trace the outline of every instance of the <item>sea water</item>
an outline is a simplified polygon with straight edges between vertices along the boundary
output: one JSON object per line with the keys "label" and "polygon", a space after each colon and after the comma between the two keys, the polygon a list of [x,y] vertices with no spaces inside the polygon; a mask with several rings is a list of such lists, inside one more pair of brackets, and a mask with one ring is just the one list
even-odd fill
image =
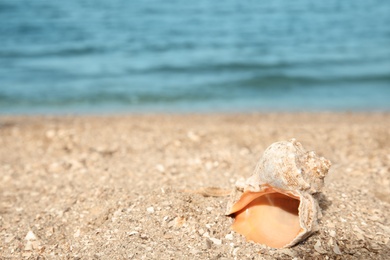
{"label": "sea water", "polygon": [[312,1],[308,0],[238,1],[231,0],[221,1],[200,0],[196,1],[174,0],[161,1],[153,0],[70,0],[64,1],[42,0],[0,0],[0,114],[60,113],[197,112],[294,111],[390,111],[390,0],[346,0]]}

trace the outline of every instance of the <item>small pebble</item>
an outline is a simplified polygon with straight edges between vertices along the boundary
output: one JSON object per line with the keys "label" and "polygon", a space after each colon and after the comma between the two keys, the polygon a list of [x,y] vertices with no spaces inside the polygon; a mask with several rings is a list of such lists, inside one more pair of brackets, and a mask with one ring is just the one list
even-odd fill
{"label": "small pebble", "polygon": [[190,248],[190,252],[192,255],[196,255],[200,253],[200,251],[193,248],[191,250]]}
{"label": "small pebble", "polygon": [[81,234],[80,229],[77,229],[73,236],[75,238],[80,237],[80,232]]}
{"label": "small pebble", "polygon": [[216,245],[221,245],[222,243],[223,242],[219,239],[215,238],[210,238],[211,241]]}
{"label": "small pebble", "polygon": [[147,210],[148,213],[154,213],[155,212],[153,207],[148,207]]}
{"label": "small pebble", "polygon": [[324,254],[327,252],[322,248],[321,243],[320,239],[319,241],[318,239],[315,245],[314,244],[314,248],[318,253],[323,254]]}
{"label": "small pebble", "polygon": [[156,168],[159,172],[164,173],[165,172],[165,168],[162,164],[158,164],[157,163]]}
{"label": "small pebble", "polygon": [[37,239],[35,235],[32,231],[29,231],[26,236],[25,239],[26,240],[28,241],[32,240],[36,240]]}
{"label": "small pebble", "polygon": [[332,241],[334,242],[333,247],[334,254],[335,252],[336,254],[341,255],[342,254],[338,246],[336,241]]}
{"label": "small pebble", "polygon": [[210,249],[212,245],[212,241],[210,239],[206,239],[203,245],[202,244],[202,249],[205,250],[206,250]]}
{"label": "small pebble", "polygon": [[225,238],[225,239],[229,240],[233,240],[233,234],[230,233],[226,235]]}

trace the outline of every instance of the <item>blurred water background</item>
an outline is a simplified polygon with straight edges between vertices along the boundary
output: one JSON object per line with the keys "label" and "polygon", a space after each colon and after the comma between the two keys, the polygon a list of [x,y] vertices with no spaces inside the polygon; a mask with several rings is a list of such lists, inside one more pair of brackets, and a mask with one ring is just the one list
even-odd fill
{"label": "blurred water background", "polygon": [[108,0],[70,0],[64,1],[42,0],[0,0],[0,114],[65,113],[177,112],[300,111],[390,111],[390,0],[340,0],[317,1],[304,0],[286,1],[282,0],[264,1],[215,1],[205,0],[191,1],[169,0],[165,1],[149,0],[142,1]]}

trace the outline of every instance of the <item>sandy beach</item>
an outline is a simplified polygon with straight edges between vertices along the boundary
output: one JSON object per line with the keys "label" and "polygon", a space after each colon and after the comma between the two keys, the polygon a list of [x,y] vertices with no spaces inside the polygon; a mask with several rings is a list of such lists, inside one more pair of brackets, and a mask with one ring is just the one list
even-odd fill
{"label": "sandy beach", "polygon": [[[239,259],[388,259],[390,254],[390,113],[320,113],[314,114],[155,115],[18,117],[14,116],[0,116],[0,259]],[[320,203],[323,215],[318,232],[293,248],[274,249],[248,241],[230,229],[233,219],[224,215],[229,198],[223,194],[204,194],[204,188],[215,187],[230,191],[239,177],[249,177],[263,152],[272,142],[296,138],[307,149],[327,158],[332,162]]]}

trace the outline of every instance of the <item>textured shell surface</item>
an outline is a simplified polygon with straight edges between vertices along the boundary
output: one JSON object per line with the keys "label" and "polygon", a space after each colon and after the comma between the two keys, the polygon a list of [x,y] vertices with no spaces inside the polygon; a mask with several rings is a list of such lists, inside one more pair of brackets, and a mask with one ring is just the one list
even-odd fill
{"label": "textured shell surface", "polygon": [[253,175],[246,181],[245,190],[256,191],[260,190],[262,185],[266,184],[279,189],[297,191],[306,191],[310,193],[315,193],[320,191],[324,184],[324,179],[331,165],[329,161],[323,157],[319,157],[312,151],[308,152],[303,148],[301,144],[294,139],[291,140],[274,143],[267,148],[259,162]]}
{"label": "textured shell surface", "polygon": [[253,174],[245,181],[240,180],[236,184],[236,189],[231,198],[227,214],[236,217],[232,228],[245,236],[250,240],[277,248],[284,247],[290,247],[305,239],[318,229],[318,220],[321,216],[321,211],[318,202],[313,194],[320,192],[324,184],[324,179],[331,165],[327,159],[317,156],[314,152],[305,150],[300,143],[293,139],[292,140],[273,143],[266,149]]}

